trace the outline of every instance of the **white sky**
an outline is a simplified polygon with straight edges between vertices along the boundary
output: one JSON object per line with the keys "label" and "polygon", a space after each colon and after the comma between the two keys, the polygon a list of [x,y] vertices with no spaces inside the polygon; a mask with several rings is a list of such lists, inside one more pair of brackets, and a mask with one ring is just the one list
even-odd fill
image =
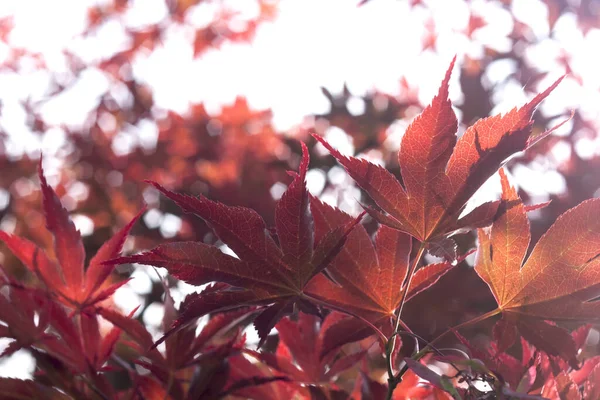
{"label": "white sky", "polygon": [[[277,127],[284,130],[298,124],[306,114],[327,111],[327,102],[318,87],[324,86],[337,93],[346,81],[353,94],[360,95],[374,88],[390,93],[397,93],[401,76],[420,88],[421,100],[426,104],[437,89],[440,79],[452,56],[481,55],[483,41],[500,50],[507,50],[510,42],[505,38],[513,26],[507,12],[491,2],[473,1],[472,8],[487,19],[489,24],[475,34],[479,44],[470,43],[460,31],[465,28],[469,15],[467,5],[461,0],[432,0],[433,14],[421,9],[410,10],[406,1],[376,0],[358,9],[354,0],[309,0],[297,1],[283,0],[277,20],[260,27],[253,45],[227,44],[219,51],[209,51],[200,60],[193,60],[189,29],[177,28],[169,30],[164,45],[147,57],[139,57],[134,66],[134,75],[153,86],[157,106],[184,112],[190,102],[204,101],[210,110],[232,102],[236,95],[246,95],[254,108],[273,108]],[[67,48],[89,61],[108,56],[124,46],[123,22],[130,27],[138,27],[161,19],[166,11],[159,0],[137,1],[123,21],[104,24],[95,37],[85,41],[76,37],[85,27],[86,0],[61,0],[50,2],[39,0],[11,0],[0,3],[0,15],[15,14],[16,28],[11,36],[12,44],[43,53],[52,69],[60,70],[64,67],[60,50]],[[98,96],[108,89],[109,82],[93,69],[80,76],[80,88],[74,88],[67,98],[46,107],[46,114],[55,123],[65,122],[75,124],[93,107]],[[596,71],[600,61],[589,56],[589,50],[600,41],[596,32],[584,38],[577,37],[568,18],[561,22],[564,40],[584,60],[576,63],[585,73],[594,90],[600,86]],[[29,76],[0,80],[0,98],[14,101],[15,96],[41,95],[44,87],[44,73],[33,73]],[[526,3],[531,8],[522,10],[522,2],[515,12],[532,24],[537,35],[544,36],[548,32],[543,3],[535,0]],[[421,53],[421,38],[425,33],[424,26],[432,16],[438,33],[438,54]],[[541,53],[547,60],[545,67],[552,71],[551,80],[562,72],[553,61],[558,43],[551,42],[532,50],[532,57],[539,59]],[[192,19],[197,24],[205,23],[213,8],[208,5],[198,7]],[[507,89],[510,94],[507,107],[525,100],[519,87]],[[252,1],[228,1],[238,7],[244,4],[248,16],[253,16]],[[452,97],[459,102],[460,93],[455,72]],[[500,75],[489,79],[498,81],[510,68],[496,68]],[[502,98],[498,108],[504,108]]]}

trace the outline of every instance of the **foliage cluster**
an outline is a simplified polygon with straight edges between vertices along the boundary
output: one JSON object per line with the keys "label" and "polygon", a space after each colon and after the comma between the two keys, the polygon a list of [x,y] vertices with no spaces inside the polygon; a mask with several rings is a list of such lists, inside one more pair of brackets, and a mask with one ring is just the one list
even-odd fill
{"label": "foliage cluster", "polygon": [[[592,172],[600,157],[584,158],[574,150],[557,168],[565,178],[567,192],[537,204],[525,190],[516,190],[507,173],[516,165],[535,164],[565,142],[572,150],[583,137],[596,135],[594,121],[585,113],[533,117],[537,106],[558,87],[578,78],[565,55],[559,60],[571,75],[557,80],[521,107],[491,117],[493,89],[485,84],[486,69],[501,59],[515,60],[520,68],[509,78],[530,87],[545,77],[518,49],[536,44],[529,28],[515,19],[512,52],[503,53],[487,47],[481,59],[466,57],[461,64],[460,84],[464,95],[458,118],[449,99],[453,60],[434,99],[414,118],[418,90],[404,79],[400,96],[374,92],[360,97],[366,108],[357,116],[348,105],[354,97],[346,87],[340,95],[323,90],[332,107],[328,114],[315,116],[291,135],[275,131],[270,111],[253,111],[243,98],[215,113],[196,103],[186,115],[156,110],[150,89],[127,72],[141,53],[155,50],[172,26],[194,28],[194,58],[227,42],[249,41],[259,26],[276,15],[276,4],[259,0],[259,14],[240,29],[235,13],[224,9],[205,27],[190,27],[188,15],[200,1],[171,1],[167,19],[145,29],[128,29],[130,47],[90,64],[65,51],[69,74],[50,73],[56,90],[47,99],[64,93],[85,68],[96,68],[130,96],[124,105],[112,89],[103,95],[85,127],[60,127],[66,134],[64,165],[50,186],[39,159],[9,153],[11,139],[0,131],[0,185],[11,200],[0,211],[0,241],[5,243],[0,276],[0,336],[9,340],[2,358],[26,349],[37,362],[33,380],[0,378],[0,397],[8,399],[348,399],[600,399],[600,349],[593,339],[600,321],[600,201],[596,198],[600,176]],[[130,271],[144,268],[159,275],[137,309],[125,314],[116,304],[117,294],[131,283]],[[150,121],[158,127],[157,143],[149,149],[141,143],[124,155],[115,150],[115,137],[128,126],[140,126]],[[574,13],[582,32],[597,27],[590,4],[548,0],[548,22],[551,27],[566,13]],[[114,1],[90,9],[86,37],[109,21],[124,19],[128,1]],[[41,105],[28,98],[22,104],[31,131],[44,135],[55,128],[39,114]],[[50,71],[41,56],[14,47],[2,70],[19,71],[25,58]],[[472,207],[471,199],[488,179],[501,181],[501,198]],[[352,141],[357,157],[346,156],[329,143],[328,127],[341,128]],[[387,139],[393,123],[413,118],[393,150]],[[330,179],[323,191],[308,192],[307,176],[317,172]],[[486,23],[473,12],[464,35],[472,42]],[[152,304],[160,304],[164,312],[160,326],[142,323]],[[93,223],[93,233],[81,235],[71,216],[85,215]],[[333,184],[341,176],[345,186],[359,185],[356,202]],[[181,229],[168,235],[156,220],[181,219]],[[437,51],[435,28],[422,42],[423,51]],[[182,282],[202,288],[177,302]],[[249,328],[258,332],[259,345],[245,341]],[[570,128],[568,136],[552,135],[557,128]],[[0,36],[4,42],[11,32],[8,21]],[[413,1],[410,7],[428,9],[427,2]],[[86,196],[77,196],[77,185],[85,187]],[[37,169],[41,190],[33,188]]]}

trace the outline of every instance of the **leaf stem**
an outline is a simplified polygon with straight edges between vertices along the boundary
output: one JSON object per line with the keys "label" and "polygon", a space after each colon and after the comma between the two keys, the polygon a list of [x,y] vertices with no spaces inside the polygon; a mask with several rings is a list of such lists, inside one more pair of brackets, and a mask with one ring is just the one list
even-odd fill
{"label": "leaf stem", "polygon": [[[472,319],[459,324],[446,330],[431,341],[420,351],[412,357],[415,360],[419,360],[425,356],[430,351],[434,348],[434,344],[451,332],[455,331],[470,325],[478,323],[494,316],[502,312],[503,311],[498,308],[478,316]],[[408,370],[406,363],[399,373],[391,379],[388,377],[388,391],[386,399],[391,400],[393,392],[396,387],[401,381],[402,377]]]}
{"label": "leaf stem", "polygon": [[[401,288],[401,296],[398,309],[397,308],[396,320],[395,324],[394,333],[397,333],[400,328],[401,322],[401,317],[403,309],[412,280],[415,271],[425,251],[425,243],[422,242],[417,252],[413,261],[410,265],[404,282]],[[393,371],[392,360],[390,355],[388,362],[390,367],[389,370]],[[393,340],[391,346],[391,354],[395,351],[395,340]]]}
{"label": "leaf stem", "polygon": [[425,243],[421,242],[418,250],[412,262],[409,267],[405,280],[401,289],[400,301],[398,309],[397,309],[394,333],[386,345],[386,354],[388,373],[388,388],[387,399],[390,400],[396,387],[401,380],[402,372],[394,376],[393,365],[393,356],[395,349],[395,337],[399,330],[401,325],[401,318],[403,309],[411,283],[416,269],[425,251]]}

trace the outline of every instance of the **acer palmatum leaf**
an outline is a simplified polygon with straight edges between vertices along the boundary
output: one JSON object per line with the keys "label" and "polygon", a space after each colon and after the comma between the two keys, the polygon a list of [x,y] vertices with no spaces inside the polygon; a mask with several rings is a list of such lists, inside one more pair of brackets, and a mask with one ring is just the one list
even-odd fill
{"label": "acer palmatum leaf", "polygon": [[134,224],[144,211],[145,207],[123,228],[110,239],[103,244],[91,261],[88,269],[84,272],[85,253],[81,236],[70,219],[68,212],[62,205],[54,190],[48,184],[45,178],[42,167],[42,162],[40,158],[39,169],[39,175],[43,200],[43,206],[47,229],[52,233],[54,240],[54,252],[57,260],[52,259],[44,250],[28,240],[0,231],[0,241],[4,242],[17,258],[44,283],[48,290],[67,306],[76,309],[82,310],[106,299],[112,295],[116,289],[128,281],[123,281],[110,285],[102,286],[115,267],[112,265],[103,265],[104,262],[119,255],[126,237]]}
{"label": "acer palmatum leaf", "polygon": [[326,383],[343,371],[352,367],[360,361],[366,354],[366,349],[338,357],[336,352],[322,352],[323,342],[329,329],[348,316],[340,313],[332,312],[325,317],[322,322],[314,315],[299,313],[297,321],[293,321],[287,317],[280,320],[276,326],[279,336],[279,342],[275,354],[268,352],[258,352],[247,350],[246,352],[277,371],[285,374],[295,382],[302,384],[313,384]]}
{"label": "acer palmatum leaf", "polygon": [[592,301],[600,295],[600,221],[600,199],[588,200],[562,214],[541,238],[525,261],[530,239],[529,223],[526,214],[526,209],[516,191],[509,183],[502,169],[500,173],[503,192],[497,218],[489,230],[480,229],[478,233],[479,245],[476,263],[476,272],[489,286],[498,304],[498,309],[517,325],[521,333],[537,347],[553,355],[560,355],[574,360],[576,348],[574,341],[561,339],[569,335],[560,328],[547,324],[543,320],[586,322],[600,321],[600,302]]}
{"label": "acer palmatum leaf", "polygon": [[457,141],[457,121],[448,97],[449,81],[454,63],[453,59],[439,90],[430,105],[410,124],[403,137],[398,155],[403,185],[384,168],[362,159],[343,156],[321,137],[313,134],[345,168],[354,179],[385,213],[369,208],[369,213],[381,223],[410,234],[422,242],[427,242],[463,228],[474,228],[488,225],[493,217],[497,203],[487,203],[466,216],[459,218],[468,200],[487,179],[494,174],[508,157],[529,147],[534,142],[531,138],[532,115],[536,107],[560,82],[561,78],[521,108],[515,108],[505,114],[482,119],[473,124]]}
{"label": "acer palmatum leaf", "polygon": [[[524,353],[520,360],[508,353],[501,351],[499,347],[499,343],[495,340],[491,341],[488,345],[483,348],[476,347],[473,342],[463,336],[457,330],[452,330],[456,337],[465,347],[472,360],[478,360],[484,363],[485,367],[502,377],[503,381],[507,383],[515,389],[526,384],[523,380],[527,374],[529,366],[531,366],[531,359]],[[526,341],[522,345],[530,347]]]}
{"label": "acer palmatum leaf", "polygon": [[286,383],[290,380],[287,376],[271,371],[263,365],[252,361],[240,354],[228,359],[229,371],[229,376],[224,390],[217,395],[216,398],[228,398],[232,397],[237,398],[255,399],[276,400],[283,399],[306,398],[302,396],[297,396],[298,387]]}
{"label": "acer palmatum leaf", "polygon": [[[329,273],[337,284],[322,275],[315,276],[307,286],[306,293],[340,311],[348,313],[372,324],[381,329],[387,337],[393,333],[392,321],[401,300],[401,288],[407,274],[412,247],[410,236],[397,230],[384,226],[380,226],[373,241],[363,225],[359,225],[349,234],[344,247],[336,257],[328,268]],[[330,206],[311,196],[311,208],[315,221],[315,237],[319,238],[331,230],[345,226],[353,220],[351,216],[336,208]],[[410,299],[432,285],[454,266],[449,261],[436,264],[428,265],[418,269],[411,283],[407,298]],[[354,341],[373,334],[373,330],[362,321],[350,319],[342,323],[345,327],[336,331],[335,335],[324,340],[328,344],[322,350],[328,352],[349,341]],[[462,261],[464,255],[457,260]]]}
{"label": "acer palmatum leaf", "polygon": [[43,207],[46,220],[46,227],[53,234],[54,240],[54,249],[58,262],[60,266],[61,276],[65,284],[65,289],[72,293],[76,293],[82,289],[84,276],[85,251],[81,237],[70,218],[68,213],[61,203],[58,197],[54,191],[48,184],[43,173],[42,164],[42,158],[40,158],[39,169],[39,176],[43,199]]}
{"label": "acer palmatum leaf", "polygon": [[173,276],[195,285],[216,281],[236,287],[190,297],[182,307],[181,317],[176,321],[177,327],[207,313],[254,305],[267,306],[255,320],[255,326],[261,338],[261,343],[280,318],[291,310],[294,303],[309,309],[308,300],[304,293],[305,285],[315,276],[320,274],[340,251],[348,235],[360,220],[361,216],[331,230],[315,241],[313,229],[313,219],[309,209],[309,198],[305,183],[309,160],[308,149],[302,143],[303,155],[299,170],[276,207],[276,233],[279,244],[273,238],[259,214],[249,208],[228,206],[202,197],[193,197],[171,192],[156,183],[151,183],[185,211],[199,216],[210,226],[221,241],[234,251],[237,257],[225,254],[217,247],[198,242],[186,242],[163,244],[146,253],[112,260],[110,264],[134,262],[166,268]]}

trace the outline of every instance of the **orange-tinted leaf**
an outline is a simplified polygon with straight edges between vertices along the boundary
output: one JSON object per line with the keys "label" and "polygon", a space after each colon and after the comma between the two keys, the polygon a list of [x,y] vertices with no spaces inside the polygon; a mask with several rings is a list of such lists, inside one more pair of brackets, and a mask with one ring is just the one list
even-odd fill
{"label": "orange-tinted leaf", "polygon": [[450,75],[454,66],[455,59],[451,62],[438,93],[434,98],[431,103],[410,125],[403,136],[398,158],[404,184],[407,194],[408,218],[415,233],[419,233],[418,239],[424,240],[432,235],[446,211],[444,203],[448,197],[446,193],[450,190],[449,182],[444,172],[456,143],[457,120],[448,97]]}
{"label": "orange-tinted leaf", "polygon": [[322,143],[386,214],[373,210],[368,210],[370,214],[381,223],[408,233],[421,241],[428,241],[468,226],[484,226],[490,223],[494,204],[488,204],[460,221],[459,217],[466,203],[475,192],[501,165],[508,157],[528,147],[531,130],[531,118],[536,106],[559,84],[559,80],[524,106],[505,114],[479,120],[457,140],[456,136],[457,122],[448,97],[448,88],[454,60],[449,68],[438,92],[429,106],[411,123],[402,139],[399,155],[399,163],[404,186],[384,168],[363,160],[342,155],[318,135],[312,135]]}
{"label": "orange-tinted leaf", "polygon": [[[363,319],[377,326],[389,326],[385,323],[392,318],[400,302],[402,285],[406,277],[411,251],[411,238],[406,234],[386,226],[381,226],[378,230],[373,243],[363,225],[356,227],[348,236],[346,244],[328,268],[329,273],[336,283],[319,274],[308,284],[306,293],[328,304],[337,310],[345,312]],[[345,225],[352,221],[351,216],[316,199],[311,197],[311,207],[315,222],[315,232],[317,238],[329,231]],[[433,284],[453,266],[449,262],[424,266],[416,272],[406,298],[410,299]],[[348,334],[340,334],[336,338],[362,338],[364,334],[358,327],[361,323],[354,323],[347,321]],[[334,348],[330,342],[328,349]]]}
{"label": "orange-tinted leaf", "polygon": [[[411,248],[411,240],[408,235],[384,226],[379,229],[374,244],[363,226],[358,226],[348,235],[347,243],[327,270],[339,285],[321,275],[315,277],[307,286],[307,293],[340,309],[360,316],[370,321],[378,321],[383,318],[393,316],[399,301],[401,285],[406,275]],[[311,199],[311,208],[313,212],[317,237],[323,232],[342,226],[352,220],[352,217],[338,209],[329,206],[316,199]]]}
{"label": "orange-tinted leaf", "polygon": [[559,395],[561,400],[582,400],[581,394],[577,386],[570,378],[568,374],[561,372],[556,378],[556,384]]}
{"label": "orange-tinted leaf", "polygon": [[490,287],[501,310],[505,312],[552,320],[595,321],[600,319],[600,303],[589,301],[600,295],[600,241],[600,220],[596,217],[600,211],[600,199],[588,200],[560,216],[554,224],[542,237],[532,251],[527,261],[523,264],[530,237],[529,226],[524,208],[515,190],[509,184],[505,174],[501,173],[503,189],[503,203],[500,214],[494,223],[489,234],[482,230],[479,231],[480,248],[478,253],[476,271]]}
{"label": "orange-tinted leaf", "polygon": [[411,370],[409,370],[403,375],[403,379],[393,392],[392,400],[432,399],[430,400],[449,400],[453,397],[448,393],[432,385],[427,384],[421,380],[417,374]]}
{"label": "orange-tinted leaf", "polygon": [[563,214],[541,238],[523,265],[530,238],[529,227],[525,208],[515,190],[511,187],[505,174],[501,169],[503,194],[497,217],[489,233],[479,229],[479,248],[476,264],[476,271],[489,286],[497,302],[499,310],[510,316],[526,339],[536,346],[552,355],[559,355],[576,365],[575,354],[577,350],[572,337],[560,328],[550,325],[540,320],[600,321],[600,303],[591,300],[600,295],[600,260],[597,256],[600,252],[600,222],[597,217],[600,210],[600,199],[588,200]]}
{"label": "orange-tinted leaf", "polygon": [[153,400],[169,400],[173,399],[166,390],[162,383],[148,376],[137,376],[137,388],[142,394],[144,399]]}

